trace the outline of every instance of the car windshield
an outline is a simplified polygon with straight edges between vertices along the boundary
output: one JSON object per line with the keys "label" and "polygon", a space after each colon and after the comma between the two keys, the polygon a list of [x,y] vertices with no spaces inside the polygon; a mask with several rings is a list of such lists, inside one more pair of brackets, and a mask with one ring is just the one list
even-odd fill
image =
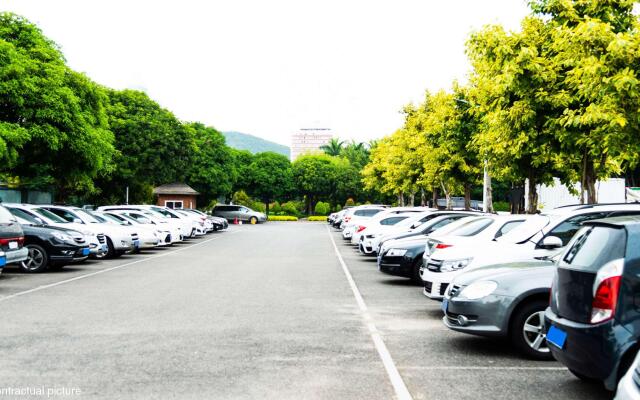
{"label": "car windshield", "polygon": [[32,210],[37,214],[48,219],[49,220],[55,223],[70,223],[70,222],[47,210],[42,208],[33,208]]}
{"label": "car windshield", "polygon": [[31,213],[28,212],[21,209],[9,207],[7,207],[7,208],[12,214],[20,219],[24,220],[24,222],[29,224],[40,225],[44,223],[44,221],[43,221]]}
{"label": "car windshield", "polygon": [[85,211],[81,209],[73,209],[73,212],[77,214],[79,216],[84,220],[90,223],[103,223],[90,214]]}
{"label": "car windshield", "polygon": [[118,219],[109,214],[103,213],[100,214],[93,212],[90,214],[93,216],[101,222],[103,222],[121,225],[128,225],[126,222]]}
{"label": "car windshield", "polygon": [[453,231],[466,224],[469,222],[477,220],[480,217],[464,217],[456,221],[446,225],[434,231],[433,231],[431,235],[436,236],[444,236],[448,235]]}
{"label": "car windshield", "polygon": [[178,216],[168,210],[164,208],[158,207],[151,207],[152,210],[162,215],[167,218],[179,218]]}
{"label": "car windshield", "polygon": [[463,236],[467,237],[476,235],[484,230],[497,220],[490,218],[477,218],[479,219],[472,220],[465,223],[450,232],[450,235],[457,236]]}
{"label": "car windshield", "polygon": [[552,217],[548,215],[534,215],[529,218],[502,236],[496,239],[496,241],[507,243],[522,243],[528,240],[550,223]]}
{"label": "car windshield", "polygon": [[137,223],[136,221],[124,215],[114,214],[109,213],[105,213],[101,215],[103,215],[106,217],[108,217],[120,222],[123,225],[129,225],[132,223]]}

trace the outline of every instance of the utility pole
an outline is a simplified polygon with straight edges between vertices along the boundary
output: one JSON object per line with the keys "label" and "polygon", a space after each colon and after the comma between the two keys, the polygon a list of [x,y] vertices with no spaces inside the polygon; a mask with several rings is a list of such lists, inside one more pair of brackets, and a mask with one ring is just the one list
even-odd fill
{"label": "utility pole", "polygon": [[127,186],[126,189],[125,200],[125,204],[128,205],[129,203],[129,186]]}

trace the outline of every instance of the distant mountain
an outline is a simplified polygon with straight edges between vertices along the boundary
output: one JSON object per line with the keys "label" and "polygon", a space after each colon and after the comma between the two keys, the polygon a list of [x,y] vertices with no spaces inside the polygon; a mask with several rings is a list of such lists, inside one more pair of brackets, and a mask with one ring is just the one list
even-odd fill
{"label": "distant mountain", "polygon": [[257,153],[270,151],[290,157],[290,147],[273,142],[252,135],[231,131],[229,132],[222,132],[226,139],[227,145],[233,148],[241,150],[247,150],[254,154]]}

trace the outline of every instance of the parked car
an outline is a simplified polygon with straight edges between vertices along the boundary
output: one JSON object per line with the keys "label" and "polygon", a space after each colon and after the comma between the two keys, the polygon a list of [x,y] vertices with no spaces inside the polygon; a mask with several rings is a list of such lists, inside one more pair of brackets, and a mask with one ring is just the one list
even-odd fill
{"label": "parked car", "polygon": [[112,224],[119,226],[127,227],[137,234],[138,240],[134,247],[136,251],[140,249],[148,249],[157,247],[160,243],[160,239],[163,235],[163,233],[151,227],[140,224],[136,224],[121,217],[119,218],[106,212],[94,211],[86,211],[100,222]]}
{"label": "parked car", "polygon": [[36,219],[26,220],[18,217],[18,220],[21,224],[25,238],[25,247],[28,251],[28,258],[20,263],[21,270],[31,273],[38,273],[43,272],[49,269],[59,269],[67,265],[80,262],[86,260],[90,254],[89,244],[86,240],[85,235],[77,231],[65,228],[46,225]]}
{"label": "parked car", "polygon": [[228,223],[226,219],[209,215],[206,214],[198,210],[194,209],[184,209],[181,211],[189,212],[200,216],[205,218],[210,223],[212,231],[216,231],[223,230],[228,228]]}
{"label": "parked car", "polygon": [[554,357],[563,364],[578,378],[603,382],[607,390],[614,390],[621,377],[626,373],[638,350],[640,335],[640,310],[639,306],[640,280],[640,216],[626,216],[585,222],[559,259],[552,285],[550,305],[546,312],[547,342]]}
{"label": "parked car", "polygon": [[118,257],[128,252],[134,251],[139,240],[137,232],[131,230],[121,226],[100,222],[86,211],[77,207],[73,207],[50,205],[44,205],[40,207],[45,209],[70,222],[83,225],[97,233],[99,232],[104,234],[106,238],[107,253],[104,256],[111,258]]}
{"label": "parked car", "polygon": [[255,224],[267,221],[267,216],[263,213],[255,211],[245,206],[239,205],[216,205],[212,211],[212,215],[223,218],[229,221],[233,221],[237,219],[239,221],[248,222],[251,224]]}
{"label": "parked car", "polygon": [[424,283],[424,295],[432,299],[441,300],[449,284],[467,265],[474,257],[476,247],[482,247],[483,243],[491,242],[507,234],[531,216],[530,215],[505,215],[476,217],[444,237],[433,233],[427,243],[423,255],[423,262],[420,271],[421,278]]}
{"label": "parked car", "polygon": [[[441,249],[434,248],[439,244],[433,241],[425,253],[424,266],[425,275],[423,279],[431,283],[432,291],[426,290],[424,294],[433,299],[440,299],[446,287],[460,270],[471,270],[482,266],[530,260],[543,257],[552,257],[560,253],[578,230],[583,222],[595,219],[623,215],[640,214],[640,204],[625,204],[617,205],[598,204],[590,205],[569,206],[551,210],[549,213],[529,216],[525,222],[494,240],[475,240],[457,244],[450,248],[447,243],[440,244]],[[435,249],[439,254],[432,254]]]}
{"label": "parked car", "polygon": [[357,234],[359,229],[364,229],[369,222],[384,219],[390,216],[407,213],[418,213],[426,211],[431,211],[427,208],[419,207],[397,207],[391,208],[380,206],[361,206],[362,208],[354,210],[350,217],[348,212],[343,221],[342,226],[343,230],[342,235],[345,240],[352,240],[353,236]]}
{"label": "parked car", "polygon": [[350,240],[355,229],[354,227],[359,221],[363,221],[373,217],[388,208],[384,206],[379,206],[365,205],[351,208],[346,210],[339,227],[342,231],[342,235],[345,240]]}
{"label": "parked car", "polygon": [[162,215],[166,218],[180,225],[182,233],[183,238],[191,238],[196,236],[198,231],[198,225],[193,219],[180,214],[176,211],[170,208],[161,206],[151,205],[140,206],[141,208],[150,210]]}
{"label": "parked car", "polygon": [[[159,223],[153,222],[151,218],[138,213],[135,211],[117,210],[119,211],[106,211],[101,212],[122,222],[130,224],[138,228],[138,232],[151,232],[158,240],[157,246],[167,246],[172,244],[172,235],[167,222]],[[141,244],[144,242],[143,236],[140,235]]]}
{"label": "parked car", "polygon": [[4,207],[0,205],[0,251],[4,253],[4,258],[0,262],[4,261],[4,265],[13,264],[18,264],[28,259],[28,249],[24,245],[24,233],[22,228],[13,215]]}
{"label": "parked car", "polygon": [[443,319],[444,324],[452,330],[469,334],[491,337],[509,338],[511,342],[521,353],[530,358],[549,361],[552,357],[545,340],[544,314],[549,302],[549,294],[552,280],[555,274],[555,263],[550,260],[533,260],[527,262],[511,263],[488,266],[465,272],[453,279],[445,294],[442,306],[445,315]]}
{"label": "parked car", "polygon": [[195,236],[200,236],[204,235],[208,232],[213,230],[213,226],[211,222],[207,220],[207,218],[179,209],[173,209],[172,211],[177,214],[182,216],[192,221],[192,225],[195,230]]}
{"label": "parked car", "polygon": [[49,226],[60,227],[80,232],[84,235],[90,249],[90,256],[100,258],[107,254],[108,249],[106,241],[106,237],[103,232],[98,232],[91,230],[83,224],[79,224],[68,221],[47,210],[35,205],[25,204],[4,203],[5,207],[14,215],[19,218],[22,218],[28,221],[34,219]]}
{"label": "parked car", "polygon": [[147,205],[114,205],[110,206],[102,206],[97,208],[97,211],[104,211],[121,213],[121,212],[133,217],[134,214],[148,218],[155,224],[157,224],[163,228],[160,230],[169,230],[171,233],[170,243],[174,243],[182,241],[185,237],[184,232],[184,228],[191,228],[191,223],[186,227],[182,219],[172,218],[167,216],[152,209]]}
{"label": "parked car", "polygon": [[381,247],[377,259],[378,271],[391,275],[409,278],[418,283],[422,283],[419,273],[422,265],[422,256],[424,252],[425,246],[431,235],[445,235],[465,225],[469,221],[480,217],[470,217],[456,221],[443,223],[443,225],[425,235],[414,236],[403,239],[386,241]]}
{"label": "parked car", "polygon": [[630,368],[620,381],[618,385],[615,400],[636,400],[640,399],[640,352],[639,352]]}
{"label": "parked car", "polygon": [[409,226],[416,221],[413,217],[415,215],[423,216],[425,213],[400,213],[396,214],[386,214],[379,218],[373,218],[370,220],[357,225],[354,233],[351,238],[351,244],[356,247],[358,247],[361,252],[362,243],[366,235],[373,235],[379,232],[384,232],[399,224],[402,225],[409,224]]}
{"label": "parked car", "polygon": [[[366,233],[362,241],[361,252],[366,255],[377,255],[381,244],[388,240],[399,239],[426,234],[429,234],[435,230],[463,217],[468,216],[479,216],[477,212],[436,211],[435,211],[434,212],[424,213],[427,215],[415,217],[418,220],[408,221],[405,223],[400,223],[390,227],[383,232],[370,232]],[[437,227],[428,222],[438,220]],[[447,219],[439,219],[443,216],[451,216]]]}

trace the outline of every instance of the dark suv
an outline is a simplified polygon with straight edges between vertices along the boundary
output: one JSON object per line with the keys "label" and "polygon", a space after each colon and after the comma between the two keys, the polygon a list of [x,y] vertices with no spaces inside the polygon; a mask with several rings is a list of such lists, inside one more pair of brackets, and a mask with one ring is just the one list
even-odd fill
{"label": "dark suv", "polygon": [[607,389],[614,390],[617,382],[630,366],[637,351],[640,334],[640,216],[626,216],[585,222],[558,261],[556,274],[552,283],[551,300],[545,314],[547,333],[547,342],[554,357],[569,368],[572,373],[581,379],[602,381]]}

